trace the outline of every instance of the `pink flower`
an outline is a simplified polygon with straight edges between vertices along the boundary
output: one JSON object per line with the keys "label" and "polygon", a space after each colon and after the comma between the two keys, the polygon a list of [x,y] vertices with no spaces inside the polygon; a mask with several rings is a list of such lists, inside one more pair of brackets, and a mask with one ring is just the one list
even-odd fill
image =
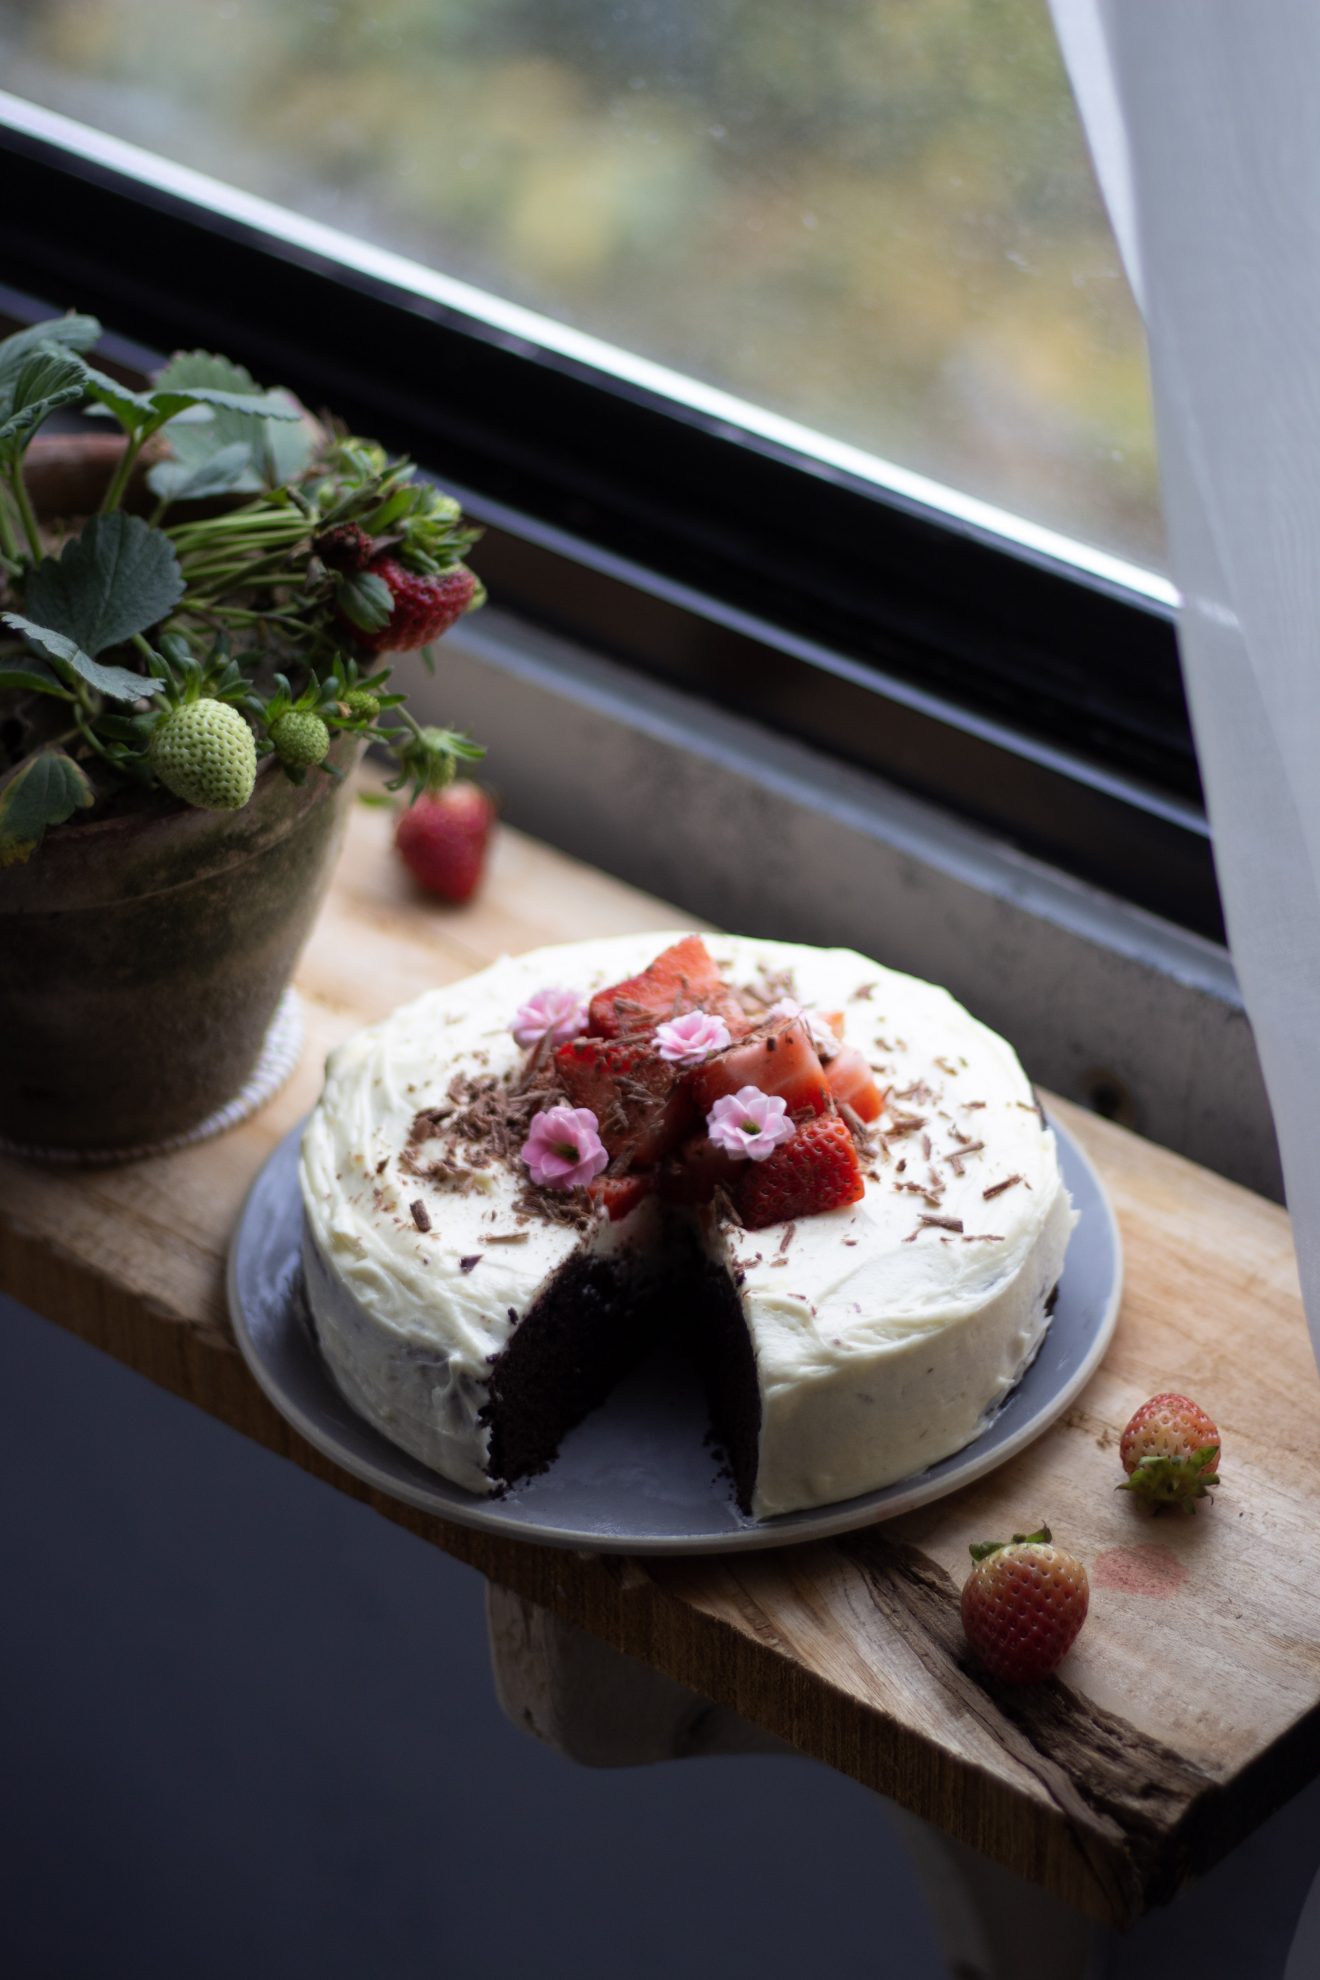
{"label": "pink flower", "polygon": [[564,1190],[585,1186],[606,1167],[609,1157],[599,1136],[597,1116],[590,1109],[576,1109],[563,1105],[536,1113],[530,1124],[528,1137],[519,1154],[537,1185]]}
{"label": "pink flower", "polygon": [[801,1018],[805,1023],[812,1044],[825,1062],[834,1057],[840,1049],[840,1039],[818,1008],[804,1006],[794,999],[786,997],[777,1001],[766,1013],[767,1017]]}
{"label": "pink flower", "polygon": [[716,1146],[736,1159],[764,1160],[780,1145],[793,1137],[796,1132],[795,1124],[787,1115],[787,1104],[781,1095],[768,1095],[753,1085],[746,1085],[734,1096],[724,1095],[717,1099],[707,1117],[707,1133]]}
{"label": "pink flower", "polygon": [[533,1047],[544,1039],[555,1045],[566,1043],[585,1029],[588,1020],[587,1001],[573,991],[560,988],[548,988],[538,992],[518,1009],[511,1028],[517,1044],[525,1048]]}
{"label": "pink flower", "polygon": [[731,1042],[730,1031],[722,1019],[703,1010],[696,1010],[663,1023],[655,1029],[654,1038],[660,1059],[690,1068],[701,1064],[712,1054],[727,1047]]}

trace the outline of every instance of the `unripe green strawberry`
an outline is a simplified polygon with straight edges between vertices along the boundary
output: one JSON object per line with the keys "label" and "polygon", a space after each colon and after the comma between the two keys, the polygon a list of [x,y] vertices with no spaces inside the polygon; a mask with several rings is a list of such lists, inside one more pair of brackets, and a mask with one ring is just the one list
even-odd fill
{"label": "unripe green strawberry", "polygon": [[380,704],[376,696],[365,688],[351,688],[344,694],[340,706],[349,718],[373,721],[380,714]]}
{"label": "unripe green strawberry", "polygon": [[322,763],[328,751],[330,740],[328,728],[322,718],[314,713],[290,710],[278,718],[270,727],[270,738],[282,763],[292,768],[310,768]]}
{"label": "unripe green strawberry", "polygon": [[151,766],[162,786],[194,807],[212,810],[235,810],[244,807],[252,796],[257,768],[254,736],[240,713],[230,705],[211,699],[200,699],[169,711],[159,720],[151,735],[148,751]]}

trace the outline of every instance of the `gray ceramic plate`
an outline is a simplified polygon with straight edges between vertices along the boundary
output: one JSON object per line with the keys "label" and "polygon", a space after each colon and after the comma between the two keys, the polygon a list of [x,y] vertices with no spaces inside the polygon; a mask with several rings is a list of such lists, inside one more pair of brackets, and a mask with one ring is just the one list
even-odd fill
{"label": "gray ceramic plate", "polygon": [[1034,1362],[979,1437],[964,1450],[912,1478],[855,1499],[759,1522],[740,1514],[708,1443],[705,1404],[692,1374],[677,1362],[650,1361],[566,1439],[552,1469],[496,1498],[477,1497],[434,1474],[384,1439],[343,1401],[319,1357],[302,1302],[300,1254],[302,1212],[297,1173],[299,1129],[292,1131],[268,1160],[249,1194],[230,1254],[229,1297],[239,1345],[256,1379],[271,1401],[313,1446],[377,1489],[446,1519],[513,1537],[583,1550],[639,1553],[736,1551],[816,1539],[885,1519],[950,1493],[996,1467],[1041,1434],[1067,1407],[1098,1366],[1114,1330],[1123,1266],[1118,1230],[1100,1180],[1076,1141],[1055,1124],[1063,1173],[1080,1217],[1071,1242],[1052,1325]]}

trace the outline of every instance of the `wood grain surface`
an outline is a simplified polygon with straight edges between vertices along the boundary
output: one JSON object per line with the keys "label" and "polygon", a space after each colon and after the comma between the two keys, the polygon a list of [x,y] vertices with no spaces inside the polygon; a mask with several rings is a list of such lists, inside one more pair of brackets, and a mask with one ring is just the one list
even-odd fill
{"label": "wood grain surface", "polygon": [[[60,1173],[0,1161],[0,1286],[40,1313],[518,1592],[875,1789],[1097,1917],[1121,1924],[1173,1893],[1320,1769],[1320,1384],[1305,1330],[1287,1216],[1276,1207],[1071,1106],[1051,1102],[1104,1174],[1123,1230],[1128,1276],[1117,1336],[1104,1365],[1065,1420],[999,1471],[934,1506],[836,1542],[735,1557],[644,1562],[560,1553],[452,1527],[373,1494],[306,1446],[262,1397],[234,1349],[224,1302],[224,1254],[245,1192],[260,1163],[315,1098],[324,1050],[362,1023],[503,953],[554,941],[695,923],[678,911],[505,829],[481,900],[460,910],[422,900],[390,856],[388,817],[358,806],[336,885],[298,973],[309,1020],[309,1047],[291,1085],[253,1121],[203,1147],[118,1169]],[[1015,1691],[986,1683],[966,1657],[956,1610],[970,1540],[1027,1529],[1043,1520],[1088,1563],[1092,1617],[1056,1681]],[[1118,1432],[1140,1399],[1165,1388],[1187,1389],[1214,1414],[1223,1435],[1223,1491],[1198,1517],[1153,1520],[1116,1490]]]}

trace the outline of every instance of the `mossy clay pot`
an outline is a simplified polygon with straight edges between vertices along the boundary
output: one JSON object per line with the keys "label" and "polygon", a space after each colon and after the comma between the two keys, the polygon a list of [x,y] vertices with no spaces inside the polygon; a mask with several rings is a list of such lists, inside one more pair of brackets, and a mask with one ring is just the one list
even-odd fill
{"label": "mossy clay pot", "polygon": [[[250,804],[235,813],[204,812],[163,798],[157,807],[98,818],[92,814],[52,830],[26,863],[0,869],[0,1138],[36,1148],[95,1151],[132,1148],[185,1133],[238,1094],[255,1066],[264,1036],[327,888],[346,813],[346,784],[315,772],[298,788],[266,757]],[[39,515],[85,514],[95,510],[122,443],[97,437],[35,442],[29,454],[28,483]],[[346,770],[358,752],[355,739],[338,738],[330,759]]]}

